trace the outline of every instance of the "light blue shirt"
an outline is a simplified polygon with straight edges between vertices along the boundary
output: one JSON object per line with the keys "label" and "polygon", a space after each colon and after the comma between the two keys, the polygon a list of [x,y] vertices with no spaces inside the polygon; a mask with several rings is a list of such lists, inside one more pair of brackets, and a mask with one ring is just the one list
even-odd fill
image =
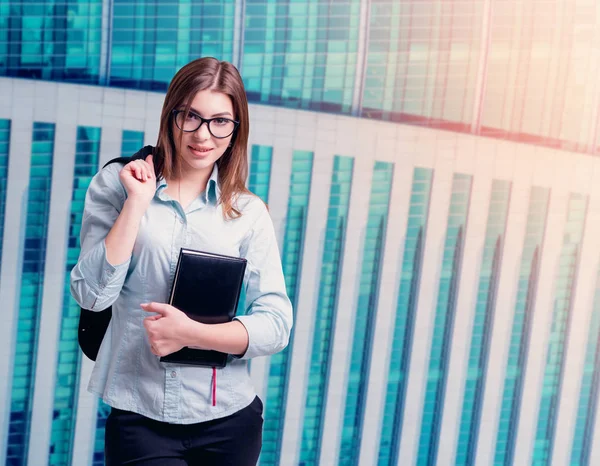
{"label": "light blue shirt", "polygon": [[[236,206],[242,213],[241,218],[225,221],[219,199],[218,169],[216,163],[205,191],[193,201],[184,213],[180,203],[165,193],[166,181],[158,181],[155,195],[142,219],[131,257],[123,264],[112,266],[106,259],[105,238],[119,215],[127,195],[119,177],[122,164],[113,163],[99,172],[92,180],[87,191],[81,229],[81,249],[78,261],[71,273],[71,293],[82,308],[99,312],[112,305],[112,319],[99,351],[88,387],[89,391],[96,394],[112,407],[135,412],[156,420],[180,424],[196,423],[230,415],[250,404],[256,394],[248,374],[247,359],[274,354],[287,346],[292,325],[292,307],[286,291],[280,256],[271,218],[264,203],[255,195],[241,195]],[[244,284],[246,291],[246,314],[236,317],[247,329],[250,344],[242,358],[229,357],[227,366],[216,371],[215,381],[212,368],[164,363],[151,352],[143,321],[148,315],[139,305],[145,302],[167,302],[179,253],[181,247],[246,258],[247,262]],[[212,382],[216,382],[216,406],[212,406]]]}

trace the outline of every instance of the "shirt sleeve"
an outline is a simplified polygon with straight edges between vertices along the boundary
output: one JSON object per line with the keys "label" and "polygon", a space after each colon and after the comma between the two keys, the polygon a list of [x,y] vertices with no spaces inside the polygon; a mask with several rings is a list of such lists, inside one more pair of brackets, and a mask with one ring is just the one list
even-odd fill
{"label": "shirt sleeve", "polygon": [[248,332],[249,340],[248,348],[241,359],[247,359],[259,356],[271,355],[284,349],[288,343],[292,326],[292,306],[287,294],[281,261],[272,220],[265,206],[261,201],[262,211],[252,228],[248,239],[243,247],[242,256],[247,259],[248,277],[246,292],[247,314],[234,318],[243,324]]}
{"label": "shirt sleeve", "polygon": [[105,238],[117,219],[125,200],[126,193],[119,179],[120,165],[112,164],[95,175],[90,184],[86,194],[80,234],[80,241],[81,245],[79,258],[70,275],[70,283],[71,293],[76,301],[82,308],[94,311],[101,311],[109,307],[117,298],[123,286],[131,257],[124,263],[114,266],[107,261],[106,254]]}

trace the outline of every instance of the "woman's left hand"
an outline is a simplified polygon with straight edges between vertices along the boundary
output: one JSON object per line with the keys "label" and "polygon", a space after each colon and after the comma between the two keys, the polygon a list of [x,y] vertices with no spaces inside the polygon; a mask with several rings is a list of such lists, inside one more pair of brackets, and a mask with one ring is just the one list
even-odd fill
{"label": "woman's left hand", "polygon": [[185,346],[189,345],[186,336],[195,322],[184,313],[178,309],[168,304],[151,302],[141,304],[141,308],[145,311],[159,314],[144,318],[144,326],[148,335],[150,346],[152,353],[158,356],[165,356],[179,350]]}

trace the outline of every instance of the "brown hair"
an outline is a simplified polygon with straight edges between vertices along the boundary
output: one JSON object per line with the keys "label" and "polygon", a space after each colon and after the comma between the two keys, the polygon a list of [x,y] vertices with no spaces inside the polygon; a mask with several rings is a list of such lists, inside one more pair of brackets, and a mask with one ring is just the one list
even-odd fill
{"label": "brown hair", "polygon": [[[176,152],[176,147],[173,135],[173,110],[185,106],[185,113],[189,112],[193,98],[199,91],[208,90],[220,92],[231,98],[235,117],[239,124],[231,139],[230,145],[216,163],[219,170],[219,183],[221,194],[219,201],[223,206],[224,217],[231,219],[241,217],[241,212],[233,206],[239,194],[250,193],[244,184],[248,175],[247,147],[249,128],[248,103],[242,79],[236,67],[230,63],[210,57],[206,57],[192,61],[180,69],[172,79],[165,97],[161,115],[159,133],[154,155],[157,177],[170,178],[181,169],[181,162]],[[180,131],[180,147],[183,136]]]}

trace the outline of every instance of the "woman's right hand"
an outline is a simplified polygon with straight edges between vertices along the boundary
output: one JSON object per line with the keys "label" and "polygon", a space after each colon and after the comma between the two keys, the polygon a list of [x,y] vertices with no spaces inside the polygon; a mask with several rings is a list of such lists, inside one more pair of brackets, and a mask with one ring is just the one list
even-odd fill
{"label": "woman's right hand", "polygon": [[129,199],[138,202],[145,207],[149,205],[156,191],[156,177],[154,169],[153,159],[153,155],[148,155],[145,160],[139,159],[130,162],[123,167],[120,172],[120,179],[126,190]]}

